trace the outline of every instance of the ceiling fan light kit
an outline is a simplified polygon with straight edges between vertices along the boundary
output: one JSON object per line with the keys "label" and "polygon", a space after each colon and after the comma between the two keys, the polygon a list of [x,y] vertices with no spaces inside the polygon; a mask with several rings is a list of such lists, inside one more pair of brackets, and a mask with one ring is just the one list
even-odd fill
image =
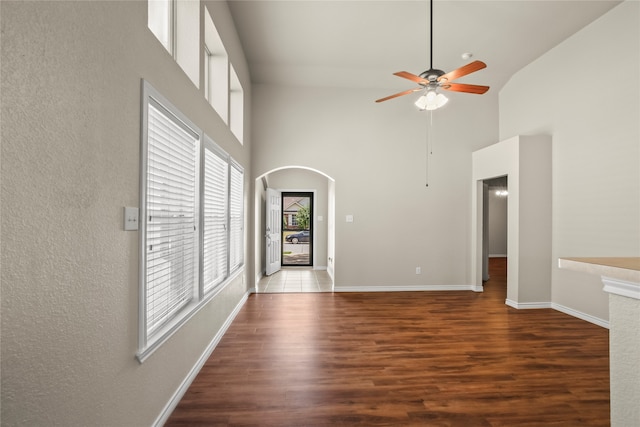
{"label": "ceiling fan light kit", "polygon": [[415,103],[419,110],[423,111],[425,110],[429,111],[437,109],[443,106],[448,102],[448,98],[442,94],[436,92],[436,90],[427,89],[425,93],[420,97],[419,97]]}
{"label": "ceiling fan light kit", "polygon": [[[484,62],[476,60],[457,69],[447,73],[441,70],[433,68],[433,0],[430,0],[430,66],[429,70],[423,72],[419,76],[405,71],[396,72],[394,75],[407,79],[419,84],[418,88],[408,90],[376,100],[376,102],[381,102],[415,92],[424,90],[423,94],[414,104],[422,111],[426,110],[432,111],[445,105],[449,101],[443,94],[438,93],[438,89],[475,94],[483,94],[489,90],[489,86],[485,86],[456,83],[451,83],[452,81],[487,67]],[[473,55],[469,53],[465,53],[462,58],[469,59]]]}

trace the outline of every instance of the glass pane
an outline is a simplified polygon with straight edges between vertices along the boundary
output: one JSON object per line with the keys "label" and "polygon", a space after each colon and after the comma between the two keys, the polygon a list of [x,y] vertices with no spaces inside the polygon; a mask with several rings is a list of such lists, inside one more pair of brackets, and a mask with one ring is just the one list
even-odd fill
{"label": "glass pane", "polygon": [[313,265],[312,250],[313,245],[312,234],[313,206],[313,193],[295,193],[283,192],[282,195],[282,265],[300,265],[309,266]]}
{"label": "glass pane", "polygon": [[170,52],[172,52],[171,45],[172,36],[171,31],[172,0],[148,0],[148,26],[158,39],[165,47]]}

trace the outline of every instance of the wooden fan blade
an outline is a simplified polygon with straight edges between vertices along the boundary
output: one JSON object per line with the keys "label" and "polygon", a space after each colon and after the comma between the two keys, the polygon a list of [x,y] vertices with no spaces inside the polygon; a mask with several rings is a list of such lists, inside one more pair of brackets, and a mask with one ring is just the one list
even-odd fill
{"label": "wooden fan blade", "polygon": [[402,71],[394,73],[394,75],[416,82],[416,83],[428,85],[429,81],[411,73],[405,71]]}
{"label": "wooden fan blade", "polygon": [[440,82],[447,82],[452,81],[469,74],[482,69],[486,67],[485,63],[477,60],[461,67],[457,69],[444,74],[437,79]]}
{"label": "wooden fan blade", "polygon": [[418,91],[422,90],[424,88],[415,88],[417,89],[412,89],[408,90],[388,96],[384,98],[379,99],[375,101],[377,103],[392,99],[398,97],[402,96]]}
{"label": "wooden fan blade", "polygon": [[451,83],[447,83],[440,86],[442,89],[452,91],[469,93],[476,94],[484,94],[489,90],[490,86],[473,85],[469,84]]}

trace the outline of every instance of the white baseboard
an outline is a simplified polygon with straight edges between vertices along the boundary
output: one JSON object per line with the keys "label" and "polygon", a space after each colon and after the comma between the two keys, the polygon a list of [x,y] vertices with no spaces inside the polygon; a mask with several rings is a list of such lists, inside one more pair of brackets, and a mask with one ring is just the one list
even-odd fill
{"label": "white baseboard", "polygon": [[507,258],[507,254],[489,254],[488,257],[491,258]]}
{"label": "white baseboard", "polygon": [[154,427],[160,427],[164,425],[196,377],[202,367],[206,362],[215,348],[222,338],[242,307],[247,300],[250,293],[248,291],[241,299],[211,341],[189,373],[175,392],[158,417],[153,424]]}
{"label": "white baseboard", "polygon": [[609,329],[609,321],[604,320],[596,317],[573,309],[556,303],[552,303],[552,308],[556,310],[572,316],[586,321],[602,327],[608,329]]}
{"label": "white baseboard", "polygon": [[505,304],[511,307],[518,309],[537,309],[552,308],[552,304],[549,302],[535,302],[519,303],[509,299],[505,299]]}
{"label": "white baseboard", "polygon": [[402,286],[334,286],[334,292],[396,292],[419,291],[463,291],[476,290],[476,287],[471,285],[416,285],[414,286],[408,285]]}
{"label": "white baseboard", "polygon": [[609,322],[591,315],[579,311],[553,302],[543,302],[519,303],[509,299],[507,299],[504,304],[517,309],[532,309],[551,308],[577,318],[602,327],[608,329],[609,329]]}
{"label": "white baseboard", "polygon": [[313,266],[313,270],[318,270],[325,271],[327,270],[327,266]]}

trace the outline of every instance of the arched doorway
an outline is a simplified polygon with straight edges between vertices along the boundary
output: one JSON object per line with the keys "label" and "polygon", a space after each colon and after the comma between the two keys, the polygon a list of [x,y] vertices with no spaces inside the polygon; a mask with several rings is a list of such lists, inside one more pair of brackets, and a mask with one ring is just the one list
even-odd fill
{"label": "arched doorway", "polygon": [[[314,232],[313,247],[309,249],[313,258],[306,269],[321,272],[330,278],[332,290],[333,285],[335,266],[334,248],[335,244],[335,180],[324,172],[304,166],[291,165],[273,169],[258,176],[255,180],[254,209],[254,220],[255,238],[254,243],[255,281],[256,287],[265,276],[267,272],[267,265],[273,261],[271,257],[272,253],[282,253],[282,246],[268,249],[268,244],[282,245],[282,238],[276,243],[277,239],[272,239],[267,236],[274,231],[273,222],[268,223],[267,196],[268,188],[270,193],[281,191],[290,192],[314,192],[314,214],[311,220]],[[299,270],[304,267],[292,267]]]}

